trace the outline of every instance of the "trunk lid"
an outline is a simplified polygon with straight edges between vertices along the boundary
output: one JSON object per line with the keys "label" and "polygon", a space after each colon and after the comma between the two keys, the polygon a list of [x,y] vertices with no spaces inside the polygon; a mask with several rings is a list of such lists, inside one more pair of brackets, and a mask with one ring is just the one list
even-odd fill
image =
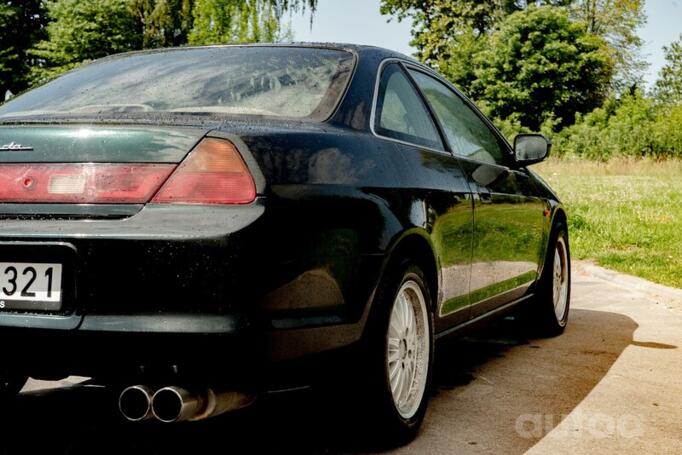
{"label": "trunk lid", "polygon": [[193,147],[206,133],[205,129],[150,127],[79,125],[59,126],[32,125],[9,125],[0,127],[0,163],[179,163]]}

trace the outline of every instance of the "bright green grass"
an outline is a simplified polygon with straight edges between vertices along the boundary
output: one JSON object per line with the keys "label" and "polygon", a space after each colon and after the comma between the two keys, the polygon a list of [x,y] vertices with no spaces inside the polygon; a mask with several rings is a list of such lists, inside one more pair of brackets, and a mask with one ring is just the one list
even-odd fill
{"label": "bright green grass", "polygon": [[658,283],[682,288],[682,161],[670,161],[662,162],[622,160],[605,163],[551,160],[534,168],[554,188],[567,208],[573,258],[592,259],[602,266],[641,277]]}

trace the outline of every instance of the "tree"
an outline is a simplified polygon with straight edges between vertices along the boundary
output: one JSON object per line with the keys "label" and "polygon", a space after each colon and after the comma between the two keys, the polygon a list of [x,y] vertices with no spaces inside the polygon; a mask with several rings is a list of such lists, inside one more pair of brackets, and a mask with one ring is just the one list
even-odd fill
{"label": "tree", "polygon": [[607,95],[613,68],[613,62],[604,40],[586,31],[583,24],[571,21],[565,8],[546,6],[529,8],[510,15],[491,36],[485,49],[476,54],[474,63],[476,79],[472,85],[474,98],[484,101],[491,115],[503,119],[515,115],[522,126],[537,131],[543,123],[554,120],[561,127],[573,123],[575,114],[588,112],[601,105]]}
{"label": "tree", "polygon": [[40,59],[40,64],[32,69],[32,78],[34,82],[41,82],[85,62],[115,53],[141,48],[142,40],[137,28],[138,23],[128,0],[57,0],[48,3],[49,16],[51,21],[46,28],[48,39],[38,43],[30,53]]}
{"label": "tree", "polygon": [[408,18],[412,23],[412,40],[410,44],[417,49],[416,57],[424,63],[437,66],[451,57],[451,50],[457,48],[458,37],[465,33],[473,38],[477,38],[488,32],[494,23],[497,16],[503,14],[496,0],[382,0],[380,10],[382,14],[394,16],[400,21]]}
{"label": "tree", "polygon": [[[205,44],[229,42],[243,42],[274,41],[282,38],[281,20],[286,12],[304,12],[309,7],[312,17],[318,0],[53,0],[47,2],[47,15],[51,22],[42,30],[39,26],[34,29],[43,33],[43,39],[35,44],[28,52],[32,62],[29,78],[32,84],[43,82],[84,62],[120,52],[145,48],[168,47],[188,44]],[[10,25],[16,12],[0,2],[0,43],[5,43],[8,36],[17,41],[21,38],[16,36]],[[5,81],[5,74],[12,72],[11,62],[17,60],[15,47],[9,44],[0,47],[0,75]],[[25,78],[28,65],[17,72]],[[35,0],[26,0],[42,5],[45,1]]]}
{"label": "tree", "polygon": [[281,28],[281,20],[285,12],[305,12],[307,7],[314,13],[318,0],[139,0],[130,0],[132,9],[138,19],[143,41],[143,48],[173,47],[188,44],[209,44],[233,42],[275,41],[282,37]]}
{"label": "tree", "polygon": [[193,10],[194,0],[131,0],[131,8],[137,18],[142,36],[143,48],[151,48],[179,46],[187,43],[188,36],[193,24]]}
{"label": "tree", "polygon": [[646,23],[646,16],[644,12],[644,0],[576,0],[571,9],[573,18],[584,23],[588,32],[603,37],[608,43],[612,51],[615,64],[614,75],[611,86],[618,94],[626,90],[632,91],[642,83],[642,76],[647,65],[640,55],[642,40],[637,34],[637,30]]}
{"label": "tree", "polygon": [[279,20],[271,2],[259,0],[197,0],[194,10],[194,26],[189,36],[189,43],[197,45],[228,43],[239,43],[269,41],[275,41],[279,30]]}
{"label": "tree", "polygon": [[665,57],[667,63],[663,66],[659,73],[659,77],[655,84],[654,91],[656,98],[663,102],[673,104],[682,104],[682,33],[678,40],[663,48]]}
{"label": "tree", "polygon": [[438,66],[450,58],[453,50],[457,49],[460,37],[466,35],[466,39],[483,37],[490,32],[509,14],[527,8],[529,4],[548,5],[567,5],[572,0],[540,0],[534,1],[512,0],[381,0],[380,10],[382,14],[394,16],[400,21],[410,19],[413,25],[412,33],[413,39],[411,43],[417,50],[417,58],[428,64]]}
{"label": "tree", "polygon": [[449,43],[447,48],[442,51],[441,55],[436,64],[431,63],[438,68],[441,73],[455,85],[466,93],[471,95],[473,92],[473,86],[477,78],[475,62],[477,61],[477,54],[483,51],[489,43],[489,35],[477,35],[474,31],[469,29],[456,36]]}
{"label": "tree", "polygon": [[313,14],[317,4],[317,0],[196,0],[193,12],[194,25],[189,36],[189,43],[196,45],[231,43],[266,42],[278,41],[289,34],[287,30],[282,30],[281,22],[285,12],[305,11],[308,6]]}
{"label": "tree", "polygon": [[[496,30],[508,15],[536,6],[561,6],[571,10],[571,19],[583,23],[587,32],[600,36],[608,42],[615,65],[611,88],[619,93],[641,84],[643,71],[647,65],[640,56],[641,40],[637,35],[638,28],[645,23],[644,0],[381,0],[381,13],[394,16],[399,20],[409,18],[413,23],[411,44],[417,49],[416,58],[445,72],[451,71],[454,76],[468,73],[466,69],[458,66],[468,65],[472,56],[471,51],[485,47],[489,34]],[[455,82],[463,83],[465,91],[472,80],[466,78]],[[452,60],[459,58],[461,63]],[[473,38],[483,42],[474,42]]]}
{"label": "tree", "polygon": [[0,0],[0,102],[4,101],[5,93],[9,91],[15,94],[25,89],[28,85],[26,75],[33,64],[33,58],[28,54],[28,50],[40,40],[45,37],[44,27],[47,21],[46,16],[47,12],[43,0],[31,0],[4,2]]}

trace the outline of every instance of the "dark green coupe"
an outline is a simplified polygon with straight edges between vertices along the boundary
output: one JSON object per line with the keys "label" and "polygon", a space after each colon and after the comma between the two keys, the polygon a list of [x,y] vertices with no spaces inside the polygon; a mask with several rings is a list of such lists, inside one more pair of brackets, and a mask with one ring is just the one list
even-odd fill
{"label": "dark green coupe", "polygon": [[15,394],[29,377],[52,379],[77,374],[122,391],[118,406],[127,420],[196,421],[247,405],[263,391],[332,382],[356,417],[370,419],[376,430],[403,441],[415,435],[426,411],[435,341],[518,308],[539,331],[559,335],[567,323],[570,295],[570,264],[565,212],[552,190],[526,166],[545,159],[551,146],[541,135],[521,135],[512,147],[476,107],[437,73],[405,56],[379,48],[343,45],[285,45],[188,48],[126,54],[107,58],[79,68],[0,106],[0,336],[3,340],[2,395]]}

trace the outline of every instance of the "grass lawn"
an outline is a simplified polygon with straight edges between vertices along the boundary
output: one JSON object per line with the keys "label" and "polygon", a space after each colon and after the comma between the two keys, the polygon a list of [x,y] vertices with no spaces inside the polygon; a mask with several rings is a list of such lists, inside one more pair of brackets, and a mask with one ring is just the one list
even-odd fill
{"label": "grass lawn", "polygon": [[644,160],[628,160],[620,159],[602,163],[577,160],[552,160],[533,167],[556,191],[567,208],[573,258],[592,259],[602,266],[641,277],[662,284],[682,288],[682,161],[655,162]]}

